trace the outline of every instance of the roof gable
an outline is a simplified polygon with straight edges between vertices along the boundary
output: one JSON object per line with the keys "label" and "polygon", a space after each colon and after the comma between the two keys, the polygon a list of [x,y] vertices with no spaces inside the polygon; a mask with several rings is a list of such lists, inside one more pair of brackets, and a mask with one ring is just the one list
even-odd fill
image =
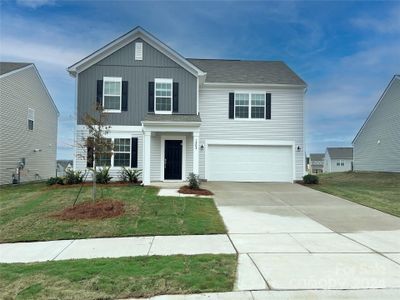
{"label": "roof gable", "polygon": [[392,79],[377,102],[374,107],[373,109],[366,119],[358,132],[352,142],[353,145],[362,132],[366,125],[373,115],[378,108],[381,103],[390,89],[394,83],[394,82],[399,81],[400,83],[400,75],[394,75]]}
{"label": "roof gable", "polygon": [[197,76],[204,76],[205,73],[182,56],[139,26],[118,38],[86,57],[71,66],[66,70],[73,76],[85,70],[96,63],[104,59],[111,54],[139,38],[143,39],[147,43],[171,59],[194,75]]}

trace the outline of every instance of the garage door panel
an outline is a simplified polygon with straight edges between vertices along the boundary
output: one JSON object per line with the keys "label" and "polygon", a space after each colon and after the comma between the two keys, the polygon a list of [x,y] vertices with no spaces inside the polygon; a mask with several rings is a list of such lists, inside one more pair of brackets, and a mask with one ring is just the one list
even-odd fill
{"label": "garage door panel", "polygon": [[207,163],[208,169],[208,180],[213,181],[260,181],[283,182],[290,182],[293,178],[292,150],[290,146],[265,146],[243,145],[208,145],[208,151]]}

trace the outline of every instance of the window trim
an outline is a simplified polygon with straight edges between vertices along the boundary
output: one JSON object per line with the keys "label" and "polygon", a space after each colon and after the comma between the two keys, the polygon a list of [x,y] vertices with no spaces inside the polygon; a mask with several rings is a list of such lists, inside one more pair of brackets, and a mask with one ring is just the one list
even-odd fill
{"label": "window trim", "polygon": [[[103,111],[109,113],[121,113],[122,109],[122,77],[103,77],[103,88],[102,103]],[[119,82],[120,86],[119,104],[119,110],[117,109],[105,109],[104,107],[105,96],[111,96],[116,97],[116,95],[111,95],[105,94],[105,83],[106,81],[111,82]]]}
{"label": "window trim", "polygon": [[[27,123],[27,127],[28,131],[32,131],[34,130],[35,118],[35,110],[31,108],[28,108]],[[29,128],[29,121],[32,121],[32,129]],[[32,115],[31,113],[32,111]]]}
{"label": "window trim", "polygon": [[[255,121],[266,120],[266,92],[264,91],[235,91],[234,94],[234,120],[250,120]],[[249,98],[248,110],[248,114],[247,118],[237,118],[236,115],[236,95],[239,94],[248,94]],[[251,96],[254,94],[260,94],[264,95],[264,106],[263,104],[264,112],[264,116],[261,118],[253,118],[251,115],[251,108],[254,107],[262,107],[259,105],[255,105],[253,106],[251,102],[252,100]],[[245,105],[237,105],[240,106],[245,107]]]}
{"label": "window trim", "polygon": [[[113,148],[112,153],[112,167],[121,168],[126,167],[130,168],[132,159],[132,150],[131,139],[133,138],[125,137],[114,137],[116,138],[112,138],[112,142],[115,147],[115,139],[128,139],[129,151],[115,151]],[[115,158],[115,153],[128,153],[129,155],[129,162],[128,166],[115,166],[114,160]]]}
{"label": "window trim", "polygon": [[[154,81],[154,113],[157,114],[172,114],[173,110],[173,79],[171,78],[155,78]],[[171,93],[170,97],[171,105],[171,110],[169,111],[163,111],[157,110],[156,100],[157,98],[156,94],[157,90],[156,85],[157,87],[157,83],[170,83],[171,85]],[[165,98],[167,97],[162,97]]]}

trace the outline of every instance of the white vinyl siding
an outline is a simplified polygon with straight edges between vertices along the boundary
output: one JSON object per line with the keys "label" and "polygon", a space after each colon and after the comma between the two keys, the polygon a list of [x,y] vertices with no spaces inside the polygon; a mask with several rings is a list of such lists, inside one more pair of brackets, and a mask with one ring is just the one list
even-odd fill
{"label": "white vinyl siding", "polygon": [[392,83],[372,114],[357,138],[353,143],[354,149],[354,170],[359,171],[373,171],[400,172],[400,82],[400,76],[397,76]]}
{"label": "white vinyl siding", "polygon": [[[294,143],[295,147],[300,146],[300,151],[295,152],[295,179],[299,181],[305,172],[304,140],[303,129],[303,108],[304,88],[267,88],[253,91],[261,94],[272,93],[272,119],[267,122],[262,120],[251,122],[245,119],[229,119],[228,111],[229,105],[229,93],[232,92],[232,88],[226,87],[204,88],[200,89],[200,110],[202,122],[200,130],[200,145],[205,145],[208,139],[216,140],[220,139],[233,140],[287,141]],[[199,171],[201,178],[205,178],[205,150],[200,150],[200,167]],[[237,87],[243,90],[244,87]]]}
{"label": "white vinyl siding", "polygon": [[[138,130],[137,126],[112,126],[109,132],[108,136],[114,140],[121,139],[127,139],[131,142],[131,138],[138,138],[138,168],[141,169],[143,168],[143,143],[142,132]],[[86,158],[87,150],[82,148],[78,146],[75,150],[75,155],[74,170],[80,170],[85,171],[86,169],[87,162]],[[75,140],[76,138],[77,143],[82,143],[83,140],[87,138],[88,132],[84,125],[77,125],[76,135]],[[122,167],[111,165],[110,172],[113,181],[120,180],[121,171]],[[111,163],[115,164],[115,160],[111,159]],[[88,179],[91,179],[91,175],[89,172]],[[128,148],[124,147],[125,151]],[[120,127],[124,127],[121,130]]]}
{"label": "white vinyl siding", "polygon": [[[58,118],[56,109],[33,66],[0,78],[0,184],[7,184],[11,183],[11,177],[22,158],[25,158],[25,166],[21,173],[21,181],[24,182],[36,180],[43,180],[56,175],[57,130]],[[27,117],[29,108],[34,108],[34,124],[33,131],[28,130]],[[33,151],[38,148],[40,151]]]}

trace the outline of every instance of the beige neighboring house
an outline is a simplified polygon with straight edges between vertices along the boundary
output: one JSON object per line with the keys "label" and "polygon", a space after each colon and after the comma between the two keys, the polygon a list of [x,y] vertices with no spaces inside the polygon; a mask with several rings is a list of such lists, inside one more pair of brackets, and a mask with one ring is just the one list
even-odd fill
{"label": "beige neighboring house", "polygon": [[315,154],[310,154],[309,161],[310,168],[309,169],[310,173],[315,174],[323,173],[324,159],[324,154],[322,153],[313,153]]}
{"label": "beige neighboring house", "polygon": [[59,113],[56,106],[34,64],[30,63],[0,62],[0,184],[6,184],[46,179],[56,174],[57,125]]}
{"label": "beige neighboring house", "polygon": [[327,148],[324,157],[324,166],[323,171],[324,173],[337,172],[342,172],[351,171],[353,168],[353,147],[333,147],[331,148]]}

